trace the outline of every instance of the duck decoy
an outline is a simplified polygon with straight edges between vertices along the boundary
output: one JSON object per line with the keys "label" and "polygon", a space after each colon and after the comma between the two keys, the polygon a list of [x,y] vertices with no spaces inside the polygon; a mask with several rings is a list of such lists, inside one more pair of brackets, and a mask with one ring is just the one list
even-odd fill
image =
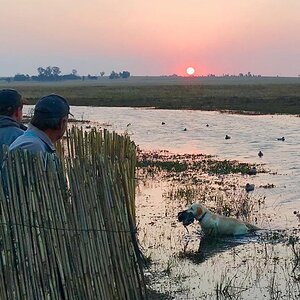
{"label": "duck decoy", "polygon": [[254,166],[251,168],[250,169],[248,172],[248,175],[256,175],[257,171],[256,167]]}
{"label": "duck decoy", "polygon": [[184,128],[183,131],[187,131],[187,128]]}
{"label": "duck decoy", "polygon": [[231,137],[227,135],[225,137],[226,141],[227,139],[231,139]]}
{"label": "duck decoy", "polygon": [[254,191],[254,184],[251,184],[247,183],[245,187],[246,192]]}
{"label": "duck decoy", "polygon": [[282,138],[277,138],[278,141],[285,141],[285,137],[280,137]]}
{"label": "duck decoy", "polygon": [[209,127],[209,124],[206,124],[206,127]]}
{"label": "duck decoy", "polygon": [[165,122],[162,122],[161,125],[165,125]]}
{"label": "duck decoy", "polygon": [[259,151],[258,154],[259,157],[261,158],[263,155],[262,151]]}

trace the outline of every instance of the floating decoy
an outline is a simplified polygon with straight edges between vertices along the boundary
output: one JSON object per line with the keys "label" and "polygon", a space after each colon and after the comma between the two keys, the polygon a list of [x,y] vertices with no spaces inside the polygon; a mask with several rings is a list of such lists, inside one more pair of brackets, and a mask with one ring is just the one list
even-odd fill
{"label": "floating decoy", "polygon": [[165,125],[165,122],[162,122],[161,125]]}
{"label": "floating decoy", "polygon": [[130,123],[129,123],[125,126],[128,127],[132,124]]}
{"label": "floating decoy", "polygon": [[255,166],[254,166],[248,171],[248,175],[256,175],[257,171]]}
{"label": "floating decoy", "polygon": [[225,137],[226,141],[227,139],[231,139],[231,137],[227,135]]}
{"label": "floating decoy", "polygon": [[258,156],[261,158],[263,155],[262,151],[259,151]]}
{"label": "floating decoy", "polygon": [[183,131],[187,131],[187,128],[184,128]]}
{"label": "floating decoy", "polygon": [[282,138],[277,138],[278,141],[285,141],[285,137],[280,137]]}
{"label": "floating decoy", "polygon": [[206,124],[206,127],[209,127],[209,124]]}
{"label": "floating decoy", "polygon": [[251,184],[247,183],[245,187],[246,192],[254,191],[254,184]]}

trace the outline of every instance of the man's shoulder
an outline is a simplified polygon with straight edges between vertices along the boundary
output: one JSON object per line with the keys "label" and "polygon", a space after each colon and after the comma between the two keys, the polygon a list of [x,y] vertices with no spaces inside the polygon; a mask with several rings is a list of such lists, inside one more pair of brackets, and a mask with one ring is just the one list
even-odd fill
{"label": "man's shoulder", "polygon": [[20,136],[23,135],[24,131],[22,129],[15,127],[7,127],[3,128],[0,128],[0,144],[10,145],[16,139]]}
{"label": "man's shoulder", "polygon": [[20,149],[27,150],[33,152],[41,152],[45,151],[44,143],[36,136],[32,135],[28,136],[27,134],[24,134],[20,136],[10,145],[9,150],[11,151],[16,149]]}
{"label": "man's shoulder", "polygon": [[25,130],[21,129],[20,127],[12,126],[9,126],[5,127],[0,127],[0,132],[4,133],[7,132],[14,133],[18,133],[23,134]]}

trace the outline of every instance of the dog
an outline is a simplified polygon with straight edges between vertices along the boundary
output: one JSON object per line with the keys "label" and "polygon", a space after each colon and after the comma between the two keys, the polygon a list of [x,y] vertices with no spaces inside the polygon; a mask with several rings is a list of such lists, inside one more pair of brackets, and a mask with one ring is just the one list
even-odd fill
{"label": "dog", "polygon": [[183,211],[178,213],[178,221],[183,223],[184,226],[187,226],[193,223],[195,219],[198,220],[205,235],[214,236],[237,236],[244,235],[261,229],[247,222],[237,219],[220,215],[212,212],[202,205],[198,203],[193,203],[189,209]]}

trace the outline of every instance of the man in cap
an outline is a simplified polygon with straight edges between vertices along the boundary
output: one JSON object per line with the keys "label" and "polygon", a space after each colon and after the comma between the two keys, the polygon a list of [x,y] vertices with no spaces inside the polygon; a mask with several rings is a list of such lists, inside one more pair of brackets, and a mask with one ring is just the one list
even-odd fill
{"label": "man in cap", "polygon": [[20,93],[13,89],[2,89],[0,92],[0,161],[3,155],[2,150],[3,152],[3,145],[9,145],[18,137],[23,134],[26,129],[26,127],[21,123],[23,115],[22,108],[23,110],[23,105],[26,101],[22,97]]}
{"label": "man in cap", "polygon": [[68,102],[61,96],[55,94],[51,94],[41,98],[35,105],[34,113],[27,131],[13,142],[9,148],[10,151],[16,149],[25,149],[33,153],[55,153],[55,148],[54,143],[60,139],[61,139],[67,127],[68,117],[70,113],[70,108]]}

